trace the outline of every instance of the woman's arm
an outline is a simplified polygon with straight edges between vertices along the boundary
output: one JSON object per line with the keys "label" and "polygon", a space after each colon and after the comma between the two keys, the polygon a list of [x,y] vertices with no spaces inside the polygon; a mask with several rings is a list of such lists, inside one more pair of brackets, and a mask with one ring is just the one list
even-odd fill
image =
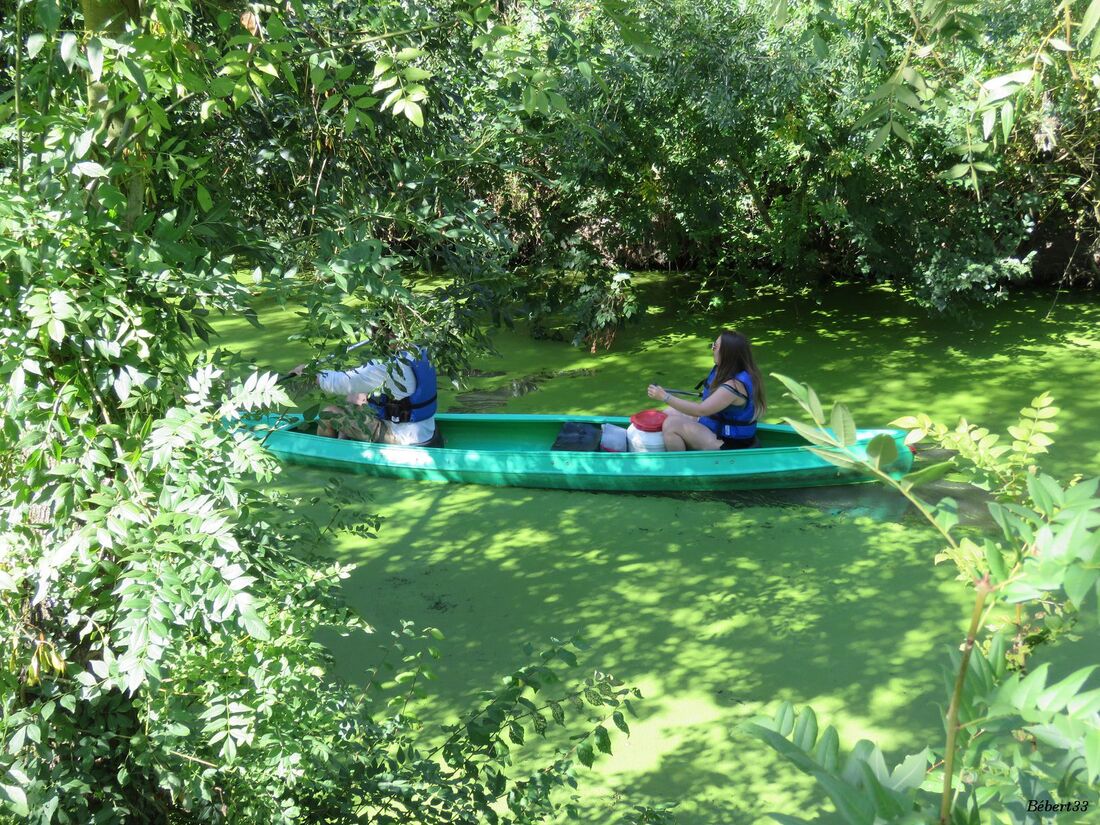
{"label": "woman's arm", "polygon": [[[705,400],[701,402],[688,401],[672,395],[658,385],[650,385],[647,392],[648,397],[664,401],[671,408],[687,415],[699,417],[708,416],[720,412],[730,406],[741,407],[745,406],[748,402],[744,395],[744,387],[738,381],[731,381],[721,386]],[[727,391],[725,387],[733,388],[737,393]]]}

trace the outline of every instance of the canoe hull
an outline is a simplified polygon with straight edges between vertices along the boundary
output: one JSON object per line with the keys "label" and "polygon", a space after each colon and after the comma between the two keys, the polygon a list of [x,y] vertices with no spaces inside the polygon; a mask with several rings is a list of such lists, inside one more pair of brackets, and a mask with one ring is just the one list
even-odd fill
{"label": "canoe hull", "polygon": [[[548,447],[561,424],[569,420],[626,425],[627,419],[611,417],[439,414],[436,421],[447,443],[444,448],[405,447],[323,438],[291,430],[301,419],[291,416],[272,416],[250,423],[257,438],[262,438],[268,449],[286,463],[414,480],[505,486],[602,491],[697,491],[779,489],[858,483],[873,480],[865,474],[839,468],[810,452],[790,428],[777,425],[760,426],[761,447],[746,450],[669,453],[620,453],[551,451]],[[889,433],[899,446],[899,459],[889,471],[896,476],[909,471],[913,455],[904,445],[904,433],[890,430],[859,431],[858,454],[874,434]]]}

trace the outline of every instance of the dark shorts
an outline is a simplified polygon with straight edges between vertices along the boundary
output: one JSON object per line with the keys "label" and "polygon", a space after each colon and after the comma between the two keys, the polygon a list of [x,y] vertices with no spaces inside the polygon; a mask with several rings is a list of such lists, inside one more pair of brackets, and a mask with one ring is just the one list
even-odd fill
{"label": "dark shorts", "polygon": [[729,438],[721,439],[722,443],[721,450],[745,449],[759,446],[758,437],[754,436],[752,438],[744,439],[739,439]]}

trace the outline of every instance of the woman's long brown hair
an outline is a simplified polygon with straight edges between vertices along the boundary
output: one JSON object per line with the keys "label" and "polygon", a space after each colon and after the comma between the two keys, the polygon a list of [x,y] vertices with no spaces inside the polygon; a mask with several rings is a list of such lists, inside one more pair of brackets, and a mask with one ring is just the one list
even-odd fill
{"label": "woman's long brown hair", "polygon": [[711,385],[712,391],[716,391],[721,384],[737,375],[741,371],[748,372],[752,380],[754,417],[758,421],[766,412],[766,397],[762,377],[753,357],[751,345],[748,340],[742,333],[728,329],[721,332],[719,338],[719,356],[714,380]]}

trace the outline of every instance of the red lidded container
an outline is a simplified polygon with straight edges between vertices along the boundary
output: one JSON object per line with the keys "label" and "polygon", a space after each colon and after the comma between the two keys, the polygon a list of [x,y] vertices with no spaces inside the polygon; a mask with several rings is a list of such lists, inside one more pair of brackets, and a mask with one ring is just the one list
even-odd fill
{"label": "red lidded container", "polygon": [[630,421],[633,426],[641,431],[653,433],[661,432],[663,423],[668,415],[656,409],[648,409],[639,412],[630,417]]}

